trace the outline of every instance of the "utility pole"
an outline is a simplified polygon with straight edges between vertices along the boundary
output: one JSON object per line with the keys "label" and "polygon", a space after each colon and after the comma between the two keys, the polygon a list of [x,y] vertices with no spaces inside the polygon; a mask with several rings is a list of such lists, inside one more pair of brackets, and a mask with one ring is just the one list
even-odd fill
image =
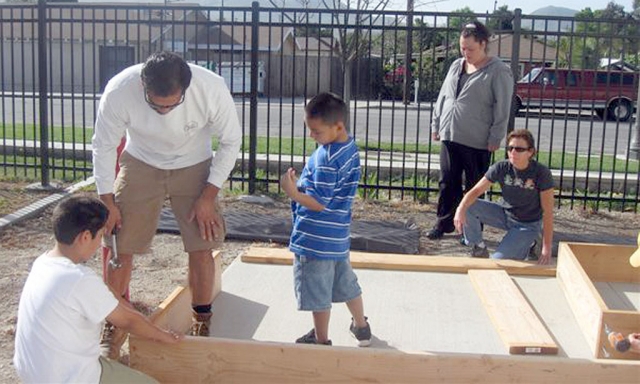
{"label": "utility pole", "polygon": [[412,80],[411,66],[412,62],[412,49],[413,41],[412,43],[413,24],[414,0],[407,0],[407,26],[406,41],[404,74],[403,87],[403,103],[408,105],[411,101],[411,94],[410,92],[413,81]]}

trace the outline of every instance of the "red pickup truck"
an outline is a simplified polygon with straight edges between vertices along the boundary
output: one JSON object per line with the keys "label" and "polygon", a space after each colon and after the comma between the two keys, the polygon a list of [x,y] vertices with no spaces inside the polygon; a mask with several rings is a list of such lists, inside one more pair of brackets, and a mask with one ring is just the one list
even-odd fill
{"label": "red pickup truck", "polygon": [[515,110],[523,108],[586,109],[594,110],[599,117],[625,122],[632,117],[637,99],[639,78],[638,72],[616,71],[605,71],[551,68],[534,68],[517,83]]}

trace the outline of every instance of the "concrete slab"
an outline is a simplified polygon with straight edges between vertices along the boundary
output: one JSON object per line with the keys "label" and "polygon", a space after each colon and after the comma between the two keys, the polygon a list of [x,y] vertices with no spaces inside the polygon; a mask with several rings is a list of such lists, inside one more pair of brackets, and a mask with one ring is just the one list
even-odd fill
{"label": "concrete slab", "polygon": [[[466,274],[372,270],[358,269],[357,274],[362,287],[366,313],[369,318],[374,336],[372,347],[408,351],[468,353],[481,353],[508,355],[508,351],[493,326]],[[224,271],[222,291],[214,303],[214,314],[211,326],[212,336],[248,340],[292,342],[313,327],[310,313],[297,311],[293,288],[292,267],[286,266],[244,263],[238,258]],[[561,290],[555,278],[516,277],[515,280],[560,347],[559,355],[575,358],[591,358],[590,351]],[[336,304],[333,308],[329,334],[335,346],[356,346],[348,331],[350,316],[344,304]]]}
{"label": "concrete slab", "polygon": [[610,310],[636,311],[640,311],[640,284],[634,283],[606,282],[594,282],[594,285],[607,306]]}

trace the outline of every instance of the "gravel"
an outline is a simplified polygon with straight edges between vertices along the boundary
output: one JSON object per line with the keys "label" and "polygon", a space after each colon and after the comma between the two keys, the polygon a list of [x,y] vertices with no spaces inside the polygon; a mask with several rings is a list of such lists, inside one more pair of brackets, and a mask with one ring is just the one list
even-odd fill
{"label": "gravel", "polygon": [[[4,309],[0,313],[0,382],[18,382],[11,360],[12,360],[17,308],[21,290],[33,260],[53,245],[51,226],[49,222],[52,208],[48,208],[38,216],[0,232],[0,268],[3,272],[0,282],[2,288],[0,302]],[[136,256],[131,288],[131,297],[136,307],[148,314],[179,285],[186,285],[187,271],[187,258],[183,251],[180,237],[161,233],[154,238],[152,254]],[[555,239],[566,241],[583,241],[599,243],[634,244],[640,225],[640,216],[628,213],[607,213],[578,210],[557,209],[555,213]],[[415,223],[422,234],[420,241],[420,254],[425,256],[434,255],[466,256],[467,249],[459,244],[457,235],[448,235],[440,241],[430,241],[423,235],[429,230],[435,219],[435,207],[431,204],[421,204],[397,200],[385,201],[366,201],[358,200],[353,210],[354,220],[372,220],[410,222]],[[290,216],[288,201],[276,198],[273,204],[262,205],[252,204],[233,197],[224,198],[225,210],[243,210],[255,213],[283,216]],[[238,241],[227,240],[223,247],[223,263],[225,267],[252,245],[278,247],[283,245],[260,242]],[[495,247],[501,233],[487,228],[486,236],[489,247]],[[87,264],[101,274],[101,259],[96,257]],[[30,195],[19,201],[21,206],[42,195]],[[5,197],[10,194],[0,187]]]}

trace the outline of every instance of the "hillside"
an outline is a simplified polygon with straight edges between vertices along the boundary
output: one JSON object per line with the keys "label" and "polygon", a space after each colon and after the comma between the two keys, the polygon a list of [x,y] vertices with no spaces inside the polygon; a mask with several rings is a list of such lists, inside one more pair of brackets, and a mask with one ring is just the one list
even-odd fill
{"label": "hillside", "polygon": [[539,9],[531,13],[531,15],[542,16],[549,16],[568,17],[572,17],[580,11],[562,7],[551,6],[547,6]]}
{"label": "hillside", "polygon": [[[528,15],[523,15],[522,28],[537,31],[569,31],[571,28],[571,21],[565,21],[553,20],[553,18],[568,17],[572,17],[580,11],[562,7],[548,6],[537,10]],[[540,19],[532,20],[526,18],[529,16],[543,16],[551,18],[551,20],[547,21]]]}

